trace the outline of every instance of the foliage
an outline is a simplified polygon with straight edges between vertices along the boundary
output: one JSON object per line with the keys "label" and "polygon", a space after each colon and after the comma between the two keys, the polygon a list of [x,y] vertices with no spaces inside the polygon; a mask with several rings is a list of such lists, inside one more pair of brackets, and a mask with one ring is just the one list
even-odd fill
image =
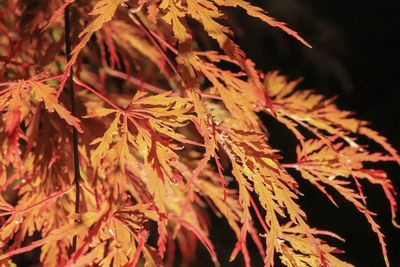
{"label": "foliage", "polygon": [[[250,16],[283,31],[309,46],[298,34],[261,9],[243,0],[81,0],[38,0],[30,1],[4,0],[0,5],[0,108],[2,112],[0,166],[0,216],[1,225],[0,246],[2,266],[12,265],[11,257],[40,247],[40,261],[45,266],[84,266],[92,264],[102,266],[159,266],[188,265],[193,261],[199,243],[207,249],[215,265],[219,265],[217,253],[209,236],[210,223],[207,215],[211,210],[226,220],[237,239],[236,245],[232,245],[231,262],[241,253],[246,266],[251,266],[248,243],[254,241],[266,266],[273,266],[277,259],[287,266],[353,266],[339,258],[340,250],[327,243],[331,238],[343,240],[332,232],[312,228],[298,202],[301,193],[297,182],[288,170],[295,169],[335,204],[335,195],[343,197],[365,216],[379,240],[385,262],[389,265],[384,237],[369,208],[360,183],[364,180],[382,187],[390,203],[394,225],[396,212],[395,191],[384,171],[370,168],[371,164],[383,161],[400,162],[400,155],[379,133],[369,128],[366,122],[355,119],[352,113],[339,110],[332,99],[327,99],[309,90],[296,90],[299,81],[289,81],[277,72],[261,73],[233,40],[233,31],[223,24],[229,17],[229,8],[242,9]],[[298,138],[297,163],[286,163],[278,151],[268,144],[268,133],[258,113],[265,113],[286,126]],[[203,31],[220,46],[218,51],[202,51],[197,40]],[[382,146],[383,152],[373,152],[360,142],[367,138]],[[71,10],[71,32],[64,37],[65,26],[63,13]],[[64,44],[71,37],[73,49],[66,63]],[[79,161],[74,163],[71,156],[74,144],[78,150]],[[76,91],[76,103],[71,104],[67,96]],[[71,133],[79,132],[77,144]]]}

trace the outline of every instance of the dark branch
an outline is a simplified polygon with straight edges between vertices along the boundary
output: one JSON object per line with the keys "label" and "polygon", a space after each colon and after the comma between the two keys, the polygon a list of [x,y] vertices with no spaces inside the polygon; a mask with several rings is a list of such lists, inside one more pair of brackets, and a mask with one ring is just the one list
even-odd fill
{"label": "dark branch", "polygon": [[[79,161],[78,140],[78,136],[77,129],[73,126],[72,133],[73,149],[74,171],[74,180],[76,197],[75,198],[75,214],[78,214],[80,211],[80,187],[79,183],[81,178],[80,171]],[[65,27],[65,34],[66,56],[67,62],[69,62],[71,58],[71,51],[70,28],[70,6],[67,6],[64,11]],[[76,106],[74,89],[73,76],[73,68],[71,67],[67,85],[68,91],[70,96],[71,110],[72,115],[76,117]],[[75,251],[77,246],[77,236],[74,236],[73,239],[72,250]],[[75,223],[77,220],[75,218]]]}

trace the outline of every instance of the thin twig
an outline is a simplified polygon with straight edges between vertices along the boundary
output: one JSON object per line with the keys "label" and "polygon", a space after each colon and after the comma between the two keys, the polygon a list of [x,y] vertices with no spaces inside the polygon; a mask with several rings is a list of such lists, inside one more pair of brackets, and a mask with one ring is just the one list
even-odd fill
{"label": "thin twig", "polygon": [[[75,214],[79,214],[80,210],[80,185],[79,183],[81,178],[80,171],[79,161],[78,140],[78,135],[76,127],[72,127],[73,152],[74,168],[74,173],[75,195]],[[67,6],[64,11],[65,29],[65,34],[66,56],[67,62],[69,62],[71,58],[71,51],[70,28],[70,6]],[[71,66],[70,73],[68,80],[68,87],[70,96],[71,108],[71,114],[76,118],[76,106],[74,89],[73,74],[73,69]],[[76,235],[73,237],[72,250],[75,251],[77,246],[77,237]],[[75,222],[77,222],[77,218],[75,218]]]}
{"label": "thin twig", "polygon": [[165,51],[159,42],[153,36],[149,30],[146,26],[141,20],[138,15],[134,13],[129,11],[129,16],[132,20],[132,21],[136,23],[146,35],[163,57],[164,58],[171,69],[178,76],[178,72],[175,66],[172,62],[170,58],[166,55]]}
{"label": "thin twig", "polygon": [[76,84],[81,86],[88,90],[94,94],[112,107],[118,111],[122,113],[125,113],[125,110],[123,109],[103,95],[98,91],[88,85],[80,80],[76,77],[73,77],[73,80]]}
{"label": "thin twig", "polygon": [[176,49],[162,38],[160,35],[153,31],[154,30],[149,29],[150,34],[157,39],[157,41],[161,43],[176,55],[178,55],[178,53],[177,49]]}
{"label": "thin twig", "polygon": [[[115,77],[123,79],[127,82],[131,83],[141,88],[154,93],[159,94],[164,93],[169,91],[167,90],[162,88],[145,82],[137,78],[133,77],[126,73],[113,69],[107,67],[105,70],[107,74],[113,77]],[[204,98],[218,100],[222,101],[222,97],[218,95],[215,95],[203,93],[201,94],[202,98]],[[172,96],[178,95],[175,93],[171,93]],[[74,80],[77,84],[77,81],[75,77]]]}
{"label": "thin twig", "polygon": [[105,70],[108,75],[126,80],[126,81],[146,90],[156,93],[165,93],[167,90],[156,86],[145,82],[141,80],[131,76],[129,74],[121,72],[122,71],[115,70],[107,67]]}
{"label": "thin twig", "polygon": [[56,193],[47,198],[32,205],[27,207],[20,210],[14,210],[0,213],[0,218],[1,216],[16,215],[21,215],[30,211],[31,210],[40,206],[48,204],[51,201],[59,198],[64,195],[69,193],[70,192],[75,188],[73,187],[72,187],[60,192],[58,192]]}

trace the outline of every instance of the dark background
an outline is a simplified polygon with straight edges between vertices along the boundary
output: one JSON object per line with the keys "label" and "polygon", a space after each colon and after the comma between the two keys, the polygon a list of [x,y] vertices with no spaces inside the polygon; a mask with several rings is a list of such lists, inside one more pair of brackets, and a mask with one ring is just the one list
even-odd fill
{"label": "dark background", "polygon": [[[395,148],[400,148],[398,136],[400,132],[400,86],[398,65],[400,58],[398,39],[400,35],[400,0],[390,0],[376,1],[370,0],[355,0],[349,1],[327,0],[272,0],[268,1],[249,1],[268,10],[270,15],[280,20],[288,22],[289,26],[298,31],[314,48],[309,49],[279,30],[264,25],[255,19],[248,18],[244,13],[234,12],[235,19],[231,26],[238,32],[237,41],[246,52],[256,63],[258,68],[264,71],[278,70],[292,78],[305,77],[300,87],[313,89],[328,96],[338,96],[337,102],[340,108],[355,111],[358,118],[370,121],[372,127],[388,138]],[[302,206],[307,212],[310,225],[335,232],[346,239],[346,243],[337,243],[338,247],[347,252],[340,257],[357,266],[376,267],[384,266],[379,242],[366,221],[365,217],[344,201],[339,201],[339,209],[335,207],[318,191],[300,180],[301,191],[306,195],[301,199]],[[400,266],[400,230],[392,226],[389,207],[381,188],[363,183],[363,188],[368,197],[367,204],[370,209],[378,214],[377,221],[381,226],[386,239],[391,266]],[[216,245],[223,266],[228,266],[227,262],[235,241],[234,237],[229,235],[229,226],[223,222],[215,220],[218,225],[212,228],[211,236]],[[284,138],[279,127],[265,117],[267,127],[271,130],[270,141],[272,145],[283,150],[290,148],[295,142],[290,137]],[[378,166],[387,171],[396,188],[400,192],[400,168],[395,163]],[[196,266],[206,266],[207,253],[200,252]],[[262,266],[262,262],[258,261],[257,253],[253,251],[253,266]],[[229,266],[242,266],[242,260],[238,259]],[[382,149],[380,147],[370,144],[372,148]]]}

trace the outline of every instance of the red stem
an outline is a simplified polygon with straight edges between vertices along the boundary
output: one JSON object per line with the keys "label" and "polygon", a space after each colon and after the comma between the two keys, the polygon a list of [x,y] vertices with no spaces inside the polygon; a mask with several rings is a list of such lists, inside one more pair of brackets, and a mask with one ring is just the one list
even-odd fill
{"label": "red stem", "polygon": [[259,221],[261,224],[264,230],[268,235],[269,231],[269,230],[266,224],[265,223],[264,219],[263,219],[261,214],[256,204],[253,199],[250,195],[249,193],[249,197],[251,205],[253,208]]}
{"label": "red stem", "polygon": [[115,109],[122,113],[125,113],[125,110],[115,104],[110,100],[99,92],[85,83],[80,80],[76,77],[73,78],[73,79],[76,84],[81,86],[88,90],[100,98],[105,102]]}
{"label": "red stem", "polygon": [[70,188],[64,191],[56,193],[48,198],[38,202],[32,205],[20,210],[16,210],[7,212],[0,213],[0,216],[5,216],[15,214],[22,214],[27,212],[36,207],[46,204],[52,200],[53,200],[62,196],[70,192],[75,188],[73,187]]}
{"label": "red stem", "polygon": [[109,68],[106,68],[106,73],[112,76],[126,80],[128,82],[130,82],[135,85],[143,88],[149,91],[156,93],[163,93],[167,91],[167,90],[147,83],[139,79],[133,77],[126,73]]}

